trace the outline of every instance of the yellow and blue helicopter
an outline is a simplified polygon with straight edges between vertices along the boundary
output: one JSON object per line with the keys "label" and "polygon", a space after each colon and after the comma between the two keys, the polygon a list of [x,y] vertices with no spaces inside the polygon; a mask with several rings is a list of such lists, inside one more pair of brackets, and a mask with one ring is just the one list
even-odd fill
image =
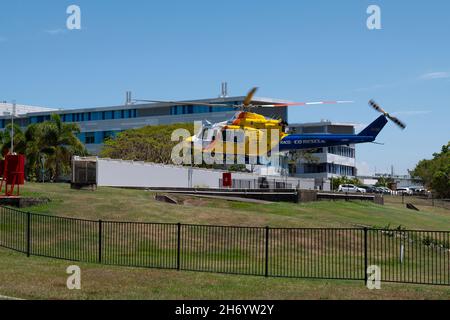
{"label": "yellow and blue helicopter", "polygon": [[[232,119],[226,121],[213,124],[209,122],[204,123],[201,130],[185,141],[191,144],[192,149],[200,148],[202,152],[210,151],[215,148],[215,153],[228,154],[230,149],[234,155],[243,153],[247,156],[261,156],[259,148],[250,148],[248,139],[243,141],[245,137],[252,136],[258,138],[264,134],[268,135],[265,139],[267,145],[265,149],[268,154],[277,147],[280,152],[307,149],[314,149],[323,147],[374,142],[377,136],[390,119],[401,128],[405,129],[406,125],[398,119],[385,111],[376,103],[372,100],[368,103],[375,109],[383,114],[358,134],[291,134],[287,132],[288,125],[284,120],[268,118],[255,112],[258,108],[266,108],[331,104],[349,103],[353,101],[336,101],[302,102],[266,104],[252,104],[253,97],[258,88],[254,87],[250,90],[242,104],[233,105],[220,103],[204,103],[183,101],[183,105],[202,105],[212,107],[233,107],[238,110]],[[238,131],[245,134],[243,139],[233,133]],[[140,100],[141,101],[175,103],[170,101]],[[278,139],[274,139],[270,137],[271,132],[276,132]],[[221,144],[221,150],[217,150],[218,140]],[[227,144],[232,144],[232,148],[227,148]],[[245,148],[239,147],[244,142]]]}

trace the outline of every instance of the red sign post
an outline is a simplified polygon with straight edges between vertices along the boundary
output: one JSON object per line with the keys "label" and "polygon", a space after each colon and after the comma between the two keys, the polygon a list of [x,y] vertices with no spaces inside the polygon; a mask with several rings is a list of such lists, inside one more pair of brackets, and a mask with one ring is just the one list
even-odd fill
{"label": "red sign post", "polygon": [[16,184],[17,186],[17,191],[15,196],[20,196],[20,188],[19,186],[24,184],[24,175],[25,155],[17,155],[9,154],[5,156],[5,160],[0,160],[0,172],[2,179],[0,186],[0,193],[5,183],[5,196],[9,197],[13,195]]}

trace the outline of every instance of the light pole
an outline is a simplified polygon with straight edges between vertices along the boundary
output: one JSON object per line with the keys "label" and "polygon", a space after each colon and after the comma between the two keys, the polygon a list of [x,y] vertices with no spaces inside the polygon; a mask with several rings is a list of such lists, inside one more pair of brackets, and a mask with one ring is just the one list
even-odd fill
{"label": "light pole", "polygon": [[332,162],[331,171],[331,191],[334,192],[334,186],[333,182],[334,172],[334,162]]}
{"label": "light pole", "polygon": [[16,103],[14,99],[13,101],[11,117],[11,154],[14,154],[14,118],[16,110]]}

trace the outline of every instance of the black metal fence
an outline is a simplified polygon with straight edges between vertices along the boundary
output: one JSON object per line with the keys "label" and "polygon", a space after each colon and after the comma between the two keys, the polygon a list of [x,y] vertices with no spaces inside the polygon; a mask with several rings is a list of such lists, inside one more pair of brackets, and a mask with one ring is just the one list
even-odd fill
{"label": "black metal fence", "polygon": [[3,207],[0,210],[0,246],[31,255],[49,257],[77,261],[126,266],[157,268],[280,277],[365,280],[367,267],[374,264],[381,268],[381,281],[425,284],[450,285],[450,231],[429,231],[391,230],[359,228],[285,228],[220,226],[82,220],[29,213]]}

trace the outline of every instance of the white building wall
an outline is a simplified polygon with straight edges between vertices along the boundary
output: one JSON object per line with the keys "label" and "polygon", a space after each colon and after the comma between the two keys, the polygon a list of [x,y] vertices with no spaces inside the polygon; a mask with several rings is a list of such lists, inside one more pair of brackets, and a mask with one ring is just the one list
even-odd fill
{"label": "white building wall", "polygon": [[[205,169],[141,162],[97,158],[97,186],[127,187],[152,187],[156,188],[161,187],[179,187],[190,188],[192,187],[217,188],[221,187],[220,182],[225,171]],[[263,176],[270,180],[275,180],[279,182],[287,182],[296,188],[307,189],[314,189],[314,179],[303,179],[287,177],[273,176]],[[257,180],[263,175],[233,172],[232,179],[241,180]],[[82,160],[82,158],[75,158],[75,160]]]}

